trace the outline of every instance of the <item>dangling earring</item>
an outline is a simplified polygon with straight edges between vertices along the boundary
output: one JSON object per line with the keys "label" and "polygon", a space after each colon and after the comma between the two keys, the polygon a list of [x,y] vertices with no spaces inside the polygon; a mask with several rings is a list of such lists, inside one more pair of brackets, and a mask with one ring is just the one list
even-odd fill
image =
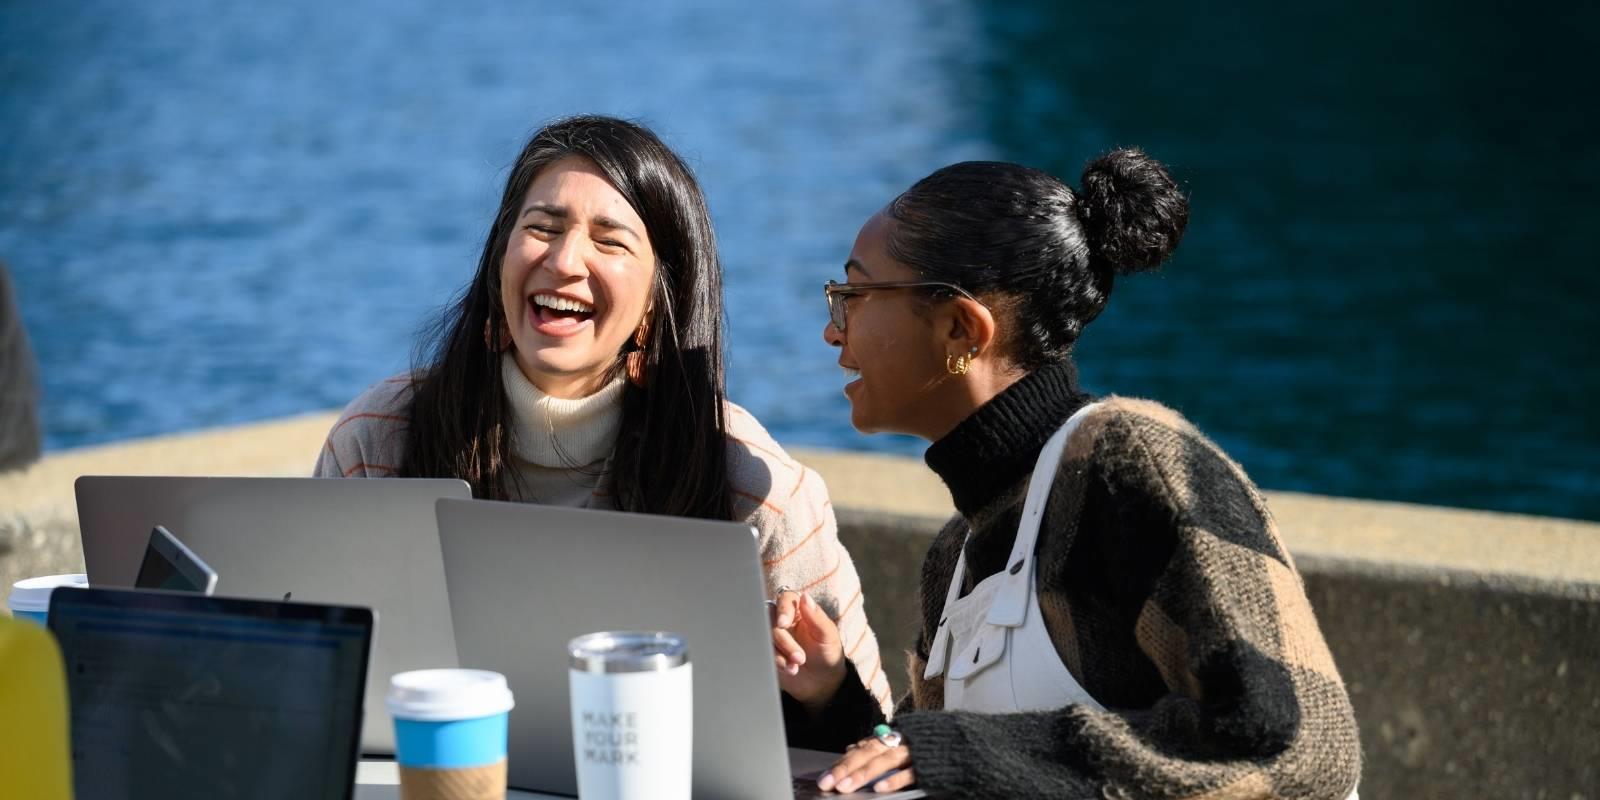
{"label": "dangling earring", "polygon": [[502,321],[497,327],[493,318],[486,320],[484,330],[484,342],[490,352],[497,353],[505,351],[510,344],[509,327]]}
{"label": "dangling earring", "polygon": [[968,373],[972,362],[975,358],[978,352],[978,348],[974,347],[968,353],[957,356],[947,354],[946,363],[946,368],[948,373],[954,375],[964,375]]}
{"label": "dangling earring", "polygon": [[649,322],[647,318],[642,321],[632,340],[633,348],[625,357],[625,370],[629,381],[640,388],[644,388],[647,384],[646,367],[644,347],[649,331]]}

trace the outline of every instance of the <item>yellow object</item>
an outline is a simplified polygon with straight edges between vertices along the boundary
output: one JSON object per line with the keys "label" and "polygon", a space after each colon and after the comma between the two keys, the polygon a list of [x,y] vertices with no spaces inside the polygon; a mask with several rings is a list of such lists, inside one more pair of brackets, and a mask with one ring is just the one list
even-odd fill
{"label": "yellow object", "polygon": [[33,622],[0,617],[0,798],[27,798],[41,800],[69,800],[72,796],[69,751],[68,716],[64,668],[60,652],[51,633]]}

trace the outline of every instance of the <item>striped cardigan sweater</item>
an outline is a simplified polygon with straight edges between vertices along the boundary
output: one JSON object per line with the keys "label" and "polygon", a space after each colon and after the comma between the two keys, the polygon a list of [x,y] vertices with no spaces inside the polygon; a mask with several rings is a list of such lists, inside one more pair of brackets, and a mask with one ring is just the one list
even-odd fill
{"label": "striped cardigan sweater", "polygon": [[[823,478],[788,455],[748,411],[730,402],[727,406],[727,466],[735,514],[757,530],[768,592],[782,585],[806,591],[836,620],[847,648],[847,657],[861,679],[859,689],[884,711],[890,707],[891,695],[875,636],[868,623],[860,580],[849,554],[837,537],[836,520]],[[388,477],[396,474],[403,450],[410,379],[402,376],[376,384],[350,403],[332,427],[313,472],[320,477]],[[605,474],[580,507],[614,510],[616,505]],[[591,483],[593,476],[574,476]]]}
{"label": "striped cardigan sweater", "polygon": [[[908,741],[919,783],[937,798],[1102,797],[1252,800],[1259,798],[1345,799],[1360,777],[1361,756],[1352,706],[1296,570],[1259,492],[1237,464],[1177,413],[1154,402],[1112,397],[1088,414],[1068,441],[1045,510],[1036,556],[1040,609],[1058,654],[1079,683],[1108,710],[1071,705],[1050,711],[990,714],[943,710],[943,678],[923,681],[925,660],[964,541],[968,566],[964,589],[1006,568],[1034,462],[1046,439],[1088,399],[1075,386],[1070,363],[1038,370],[1000,394],[927,451],[927,462],[947,483],[959,513],[935,539],[924,561],[921,583],[921,635],[910,665],[911,691],[901,702],[894,722]],[[800,745],[832,749],[864,736],[882,717],[875,702],[847,681]]]}

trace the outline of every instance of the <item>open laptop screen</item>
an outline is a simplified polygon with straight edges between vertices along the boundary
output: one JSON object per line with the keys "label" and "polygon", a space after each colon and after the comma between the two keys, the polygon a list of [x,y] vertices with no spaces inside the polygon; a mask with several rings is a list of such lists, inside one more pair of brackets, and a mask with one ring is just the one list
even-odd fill
{"label": "open laptop screen", "polygon": [[75,790],[78,796],[109,799],[262,797],[349,798],[353,783],[366,667],[372,632],[372,615],[367,609],[212,597],[183,593],[89,589],[57,592],[52,596],[49,625],[59,641],[67,672]]}

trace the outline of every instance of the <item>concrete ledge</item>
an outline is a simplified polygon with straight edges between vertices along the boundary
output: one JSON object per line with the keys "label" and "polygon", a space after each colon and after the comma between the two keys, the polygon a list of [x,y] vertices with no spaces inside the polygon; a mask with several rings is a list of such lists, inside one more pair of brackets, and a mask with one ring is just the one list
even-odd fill
{"label": "concrete ledge", "polygon": [[[1365,797],[1509,797],[1594,798],[1600,782],[1600,524],[1269,491],[1268,503],[1306,581],[1307,591],[1357,707],[1367,762],[1362,788]],[[25,575],[82,570],[72,482],[82,474],[308,475],[335,414],[319,414],[266,423],[56,453],[24,472],[0,475],[0,588]],[[910,649],[918,626],[916,589],[924,551],[953,509],[942,485],[918,460],[898,457],[797,449],[791,454],[818,471],[829,484],[845,544],[850,548],[866,587],[866,606],[883,646],[890,680],[903,691],[907,679],[894,654]]]}
{"label": "concrete ledge", "polygon": [[1300,564],[1319,623],[1346,680],[1358,714],[1367,765],[1363,789],[1378,797],[1593,797],[1600,784],[1600,594],[1600,584],[1576,584],[1449,570],[1375,568],[1369,563],[1305,559]]}
{"label": "concrete ledge", "polygon": [[[1268,504],[1291,551],[1297,559],[1313,558],[1365,562],[1390,568],[1413,567],[1423,570],[1451,569],[1465,572],[1527,577],[1544,581],[1600,583],[1600,524],[1544,517],[1267,491]],[[946,519],[955,512],[945,487],[920,461],[910,458],[794,448],[792,454],[824,476],[836,508]]]}

